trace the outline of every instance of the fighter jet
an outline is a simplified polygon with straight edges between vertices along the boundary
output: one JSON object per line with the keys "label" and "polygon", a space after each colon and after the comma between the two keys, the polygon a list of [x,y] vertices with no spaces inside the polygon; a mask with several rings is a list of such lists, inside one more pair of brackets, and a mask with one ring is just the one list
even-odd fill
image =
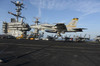
{"label": "fighter jet", "polygon": [[36,30],[43,30],[50,33],[57,33],[57,36],[61,36],[61,33],[65,34],[67,32],[83,32],[84,29],[87,29],[85,28],[77,28],[76,25],[77,27],[78,18],[73,18],[71,22],[67,25],[66,25],[63,23],[57,23],[56,25],[48,24],[36,24],[38,23],[39,23],[39,21],[35,21],[36,25],[35,23],[35,25],[31,25],[31,29],[32,28]]}

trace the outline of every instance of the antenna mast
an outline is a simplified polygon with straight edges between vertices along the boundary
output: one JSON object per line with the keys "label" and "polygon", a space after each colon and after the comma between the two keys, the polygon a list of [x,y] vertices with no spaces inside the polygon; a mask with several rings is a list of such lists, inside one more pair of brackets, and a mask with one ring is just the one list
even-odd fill
{"label": "antenna mast", "polygon": [[21,18],[26,18],[21,16],[21,11],[23,7],[24,9],[23,3],[22,3],[18,1],[17,2],[15,1],[16,2],[11,1],[14,5],[15,3],[16,8],[17,6],[16,10],[16,14],[15,14],[11,12],[7,12],[10,14],[15,16],[16,18],[16,22],[19,22],[18,18],[20,17]]}
{"label": "antenna mast", "polygon": [[35,25],[39,25],[37,24],[40,23],[39,20],[41,18],[37,17],[33,17],[36,19],[35,24]]}

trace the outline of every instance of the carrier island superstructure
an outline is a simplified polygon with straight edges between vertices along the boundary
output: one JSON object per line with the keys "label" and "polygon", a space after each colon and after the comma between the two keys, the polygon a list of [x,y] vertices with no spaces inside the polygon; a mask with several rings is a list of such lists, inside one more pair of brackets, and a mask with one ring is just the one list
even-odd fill
{"label": "carrier island superstructure", "polygon": [[[9,22],[3,22],[3,32],[8,35],[11,35],[17,37],[21,36],[22,34],[25,35],[28,33],[26,32],[31,30],[31,29],[29,25],[24,22],[23,23],[23,19],[26,17],[21,16],[21,11],[23,7],[24,9],[23,3],[22,3],[18,1],[17,2],[15,1],[16,2],[11,1],[14,5],[15,3],[16,8],[17,6],[16,10],[16,14],[15,14],[11,12],[7,12],[10,14],[15,16],[17,18],[11,18],[11,22],[7,23]],[[21,20],[19,20],[20,17]]]}

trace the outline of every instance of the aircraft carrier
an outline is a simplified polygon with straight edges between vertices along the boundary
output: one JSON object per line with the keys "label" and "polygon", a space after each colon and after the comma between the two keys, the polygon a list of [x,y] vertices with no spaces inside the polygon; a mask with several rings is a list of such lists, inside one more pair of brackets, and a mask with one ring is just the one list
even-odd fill
{"label": "aircraft carrier", "polygon": [[[80,36],[82,37],[75,38],[78,40],[72,41],[74,40],[70,37],[65,37],[65,41],[54,41],[56,40],[52,37],[48,36],[48,39],[51,41],[43,40],[35,40],[34,41],[32,37],[31,39],[33,40],[26,39],[20,39],[18,40],[14,37],[19,37],[19,39],[22,33],[25,36],[27,36],[27,31],[30,31],[30,26],[23,21],[24,17],[20,16],[21,15],[21,11],[23,7],[23,3],[21,3],[18,1],[16,2],[10,1],[17,6],[16,12],[18,13],[14,14],[8,11],[8,13],[15,16],[17,18],[11,18],[11,22],[3,22],[3,32],[5,33],[4,35],[0,35],[0,66],[100,66],[100,43],[98,42],[88,42],[84,40],[88,40],[91,38],[87,38]],[[19,16],[21,19],[19,22]],[[38,18],[37,21],[36,23],[38,23]],[[36,33],[38,32],[37,30]]]}

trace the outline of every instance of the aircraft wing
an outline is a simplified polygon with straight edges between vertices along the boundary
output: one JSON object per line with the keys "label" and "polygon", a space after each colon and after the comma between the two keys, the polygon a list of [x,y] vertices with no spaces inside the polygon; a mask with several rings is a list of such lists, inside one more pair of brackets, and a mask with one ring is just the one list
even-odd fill
{"label": "aircraft wing", "polygon": [[87,30],[87,28],[73,28],[73,30],[77,30],[82,29],[83,30]]}
{"label": "aircraft wing", "polygon": [[83,32],[81,31],[88,29],[86,28],[73,28],[73,30],[75,30],[77,32]]}

